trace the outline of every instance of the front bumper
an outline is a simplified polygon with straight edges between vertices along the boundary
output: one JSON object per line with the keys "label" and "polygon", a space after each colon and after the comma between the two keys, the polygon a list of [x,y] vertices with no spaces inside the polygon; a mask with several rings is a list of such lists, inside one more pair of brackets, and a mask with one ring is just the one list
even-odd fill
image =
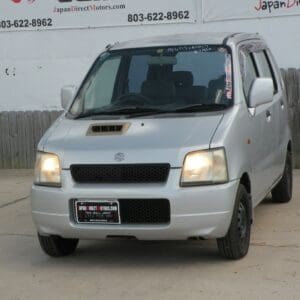
{"label": "front bumper", "polygon": [[[53,188],[33,186],[31,199],[33,219],[39,233],[43,235],[58,235],[65,238],[94,239],[104,239],[108,236],[133,236],[140,240],[184,240],[192,237],[217,238],[225,236],[230,225],[237,189],[240,181],[233,181],[220,185],[180,188],[179,183],[181,169],[171,169],[167,184],[131,185],[126,184],[112,185],[79,185],[74,182],[69,171],[62,171],[63,188]],[[159,199],[164,198],[170,200],[171,214],[170,225],[95,225],[77,224],[74,220],[70,199],[98,200],[129,199]]]}

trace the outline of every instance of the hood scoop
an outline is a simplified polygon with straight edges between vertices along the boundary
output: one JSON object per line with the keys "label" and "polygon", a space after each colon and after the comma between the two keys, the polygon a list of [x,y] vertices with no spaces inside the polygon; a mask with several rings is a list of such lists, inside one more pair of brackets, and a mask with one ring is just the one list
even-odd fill
{"label": "hood scoop", "polygon": [[107,124],[91,124],[87,132],[87,136],[97,136],[116,135],[121,135],[127,132],[130,126],[130,124],[128,123],[111,123]]}

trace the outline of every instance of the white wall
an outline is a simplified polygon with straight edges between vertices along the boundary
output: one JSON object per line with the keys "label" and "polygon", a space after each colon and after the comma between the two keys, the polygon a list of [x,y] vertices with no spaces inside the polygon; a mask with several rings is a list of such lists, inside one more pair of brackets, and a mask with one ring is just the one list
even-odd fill
{"label": "white wall", "polygon": [[60,109],[60,102],[59,95],[61,86],[71,84],[78,85],[93,61],[107,44],[130,39],[155,35],[203,31],[258,32],[264,36],[271,48],[281,67],[300,67],[300,36],[299,32],[300,22],[299,16],[281,17],[264,19],[229,21],[203,24],[200,1],[198,2],[199,19],[197,24],[146,25],[142,26],[101,28],[95,29],[55,30],[37,32],[14,32],[0,33],[0,111],[39,110],[45,110]]}

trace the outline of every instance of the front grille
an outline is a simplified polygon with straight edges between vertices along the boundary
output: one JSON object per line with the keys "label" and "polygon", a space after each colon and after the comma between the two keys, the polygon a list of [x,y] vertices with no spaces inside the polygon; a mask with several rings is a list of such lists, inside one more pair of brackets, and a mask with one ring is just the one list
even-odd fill
{"label": "front grille", "polygon": [[170,166],[169,164],[134,164],[130,165],[71,165],[71,173],[73,178],[75,182],[80,183],[103,183],[107,184],[128,183],[161,183],[166,182],[169,174]]}
{"label": "front grille", "polygon": [[[119,209],[121,224],[128,225],[133,224],[140,225],[161,224],[161,225],[170,223],[170,204],[169,200],[165,199],[119,199]],[[75,206],[76,199],[72,199],[72,209],[71,213],[73,214],[75,222],[77,222],[76,209],[76,204]]]}
{"label": "front grille", "polygon": [[166,199],[120,199],[119,201],[120,205],[120,209],[121,221],[122,224],[166,224],[170,223],[170,202]]}

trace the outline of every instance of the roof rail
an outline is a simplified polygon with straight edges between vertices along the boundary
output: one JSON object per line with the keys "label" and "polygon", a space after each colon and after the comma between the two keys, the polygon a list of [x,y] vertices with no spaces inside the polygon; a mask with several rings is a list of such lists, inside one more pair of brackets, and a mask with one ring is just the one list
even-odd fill
{"label": "roof rail", "polygon": [[230,35],[226,37],[223,41],[223,44],[226,45],[229,39],[232,38],[237,35],[242,34],[241,32],[237,32],[237,33],[230,34]]}
{"label": "roof rail", "polygon": [[115,45],[119,44],[119,42],[115,42],[114,44],[108,44],[105,48],[107,51],[111,50]]}

